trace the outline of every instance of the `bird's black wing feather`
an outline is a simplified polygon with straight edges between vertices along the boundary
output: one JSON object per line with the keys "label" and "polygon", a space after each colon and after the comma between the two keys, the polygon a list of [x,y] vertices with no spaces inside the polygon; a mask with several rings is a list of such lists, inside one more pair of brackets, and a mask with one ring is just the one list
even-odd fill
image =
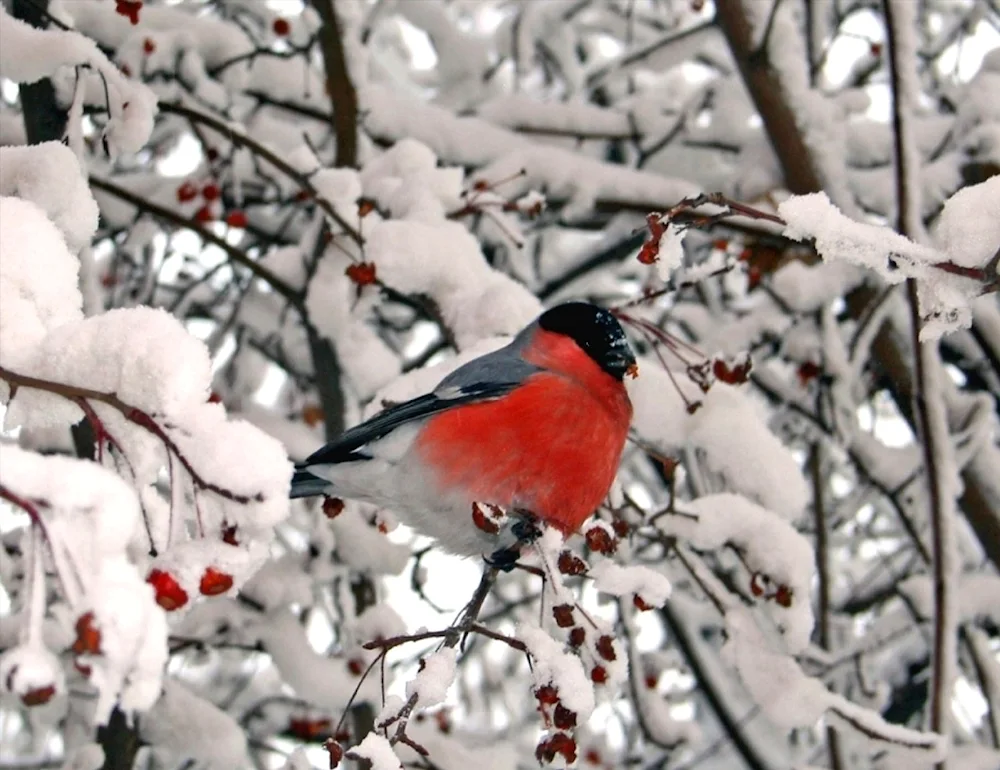
{"label": "bird's black wing feather", "polygon": [[297,467],[304,468],[314,465],[332,464],[372,458],[361,450],[366,445],[384,437],[397,427],[462,405],[495,399],[507,394],[517,386],[517,382],[488,382],[463,386],[451,397],[443,397],[430,393],[390,407],[362,423],[349,429],[336,439],[319,449]]}

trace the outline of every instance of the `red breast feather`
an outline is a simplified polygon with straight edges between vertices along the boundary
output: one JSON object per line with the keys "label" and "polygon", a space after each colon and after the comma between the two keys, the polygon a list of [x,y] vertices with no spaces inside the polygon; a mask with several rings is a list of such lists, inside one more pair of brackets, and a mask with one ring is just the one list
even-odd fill
{"label": "red breast feather", "polygon": [[464,490],[470,500],[529,510],[567,534],[577,530],[605,498],[615,476],[633,411],[622,383],[606,373],[568,337],[539,330],[523,357],[548,371],[530,376],[521,387],[500,399],[450,410],[430,419],[417,438],[415,449],[443,489]]}

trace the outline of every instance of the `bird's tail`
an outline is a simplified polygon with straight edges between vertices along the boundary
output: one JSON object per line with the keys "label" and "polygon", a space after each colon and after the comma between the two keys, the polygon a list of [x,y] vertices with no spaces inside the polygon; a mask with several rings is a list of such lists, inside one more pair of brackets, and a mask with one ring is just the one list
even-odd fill
{"label": "bird's tail", "polygon": [[330,482],[316,476],[304,468],[296,467],[291,484],[290,497],[292,499],[322,495],[328,493],[331,487]]}

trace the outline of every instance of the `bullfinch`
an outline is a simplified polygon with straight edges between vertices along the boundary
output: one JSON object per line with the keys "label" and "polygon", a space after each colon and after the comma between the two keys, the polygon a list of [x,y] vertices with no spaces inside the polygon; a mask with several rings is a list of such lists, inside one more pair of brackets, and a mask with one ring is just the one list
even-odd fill
{"label": "bullfinch", "polygon": [[[623,379],[636,371],[636,360],[620,324],[608,310],[583,302],[567,302],[545,311],[504,347],[466,363],[443,379],[432,392],[390,407],[349,430],[298,465],[292,483],[291,498],[323,495],[366,501],[391,510],[414,529],[437,540],[447,550],[463,556],[509,551],[525,539],[524,522],[535,517],[567,535],[576,531],[605,498],[614,479],[630,425],[632,408]],[[499,506],[522,517],[497,534],[474,522],[474,504]]]}

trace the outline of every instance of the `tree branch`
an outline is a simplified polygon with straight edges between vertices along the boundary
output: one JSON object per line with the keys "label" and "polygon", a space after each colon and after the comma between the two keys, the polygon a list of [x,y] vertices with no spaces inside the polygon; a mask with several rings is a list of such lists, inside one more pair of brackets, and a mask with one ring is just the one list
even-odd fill
{"label": "tree branch", "polygon": [[756,47],[753,38],[753,26],[745,5],[745,0],[716,3],[716,20],[726,38],[733,56],[738,65],[745,84],[763,122],[770,142],[783,172],[786,187],[794,194],[805,194],[822,189],[821,177],[790,104],[786,100],[778,74],[771,65],[767,52]]}
{"label": "tree branch", "polygon": [[206,126],[217,132],[236,144],[246,148],[266,161],[294,181],[302,190],[306,191],[327,216],[337,224],[349,238],[357,244],[361,244],[363,239],[358,230],[345,220],[319,192],[312,183],[308,175],[303,174],[273,151],[219,118],[176,102],[161,102],[157,104],[160,112],[180,115],[192,121]]}
{"label": "tree branch", "polygon": [[[957,628],[955,612],[955,549],[954,536],[955,500],[945,475],[952,472],[952,448],[940,384],[943,375],[936,342],[920,341],[920,317],[917,280],[910,277],[907,281],[912,340],[915,361],[913,396],[930,503],[929,512],[932,541],[932,577],[934,614],[929,727],[933,731],[946,736],[950,733],[950,714],[957,649]],[[916,77],[914,51],[904,50],[901,25],[912,26],[899,19],[901,9],[891,0],[883,0],[890,60],[896,189],[898,212],[897,230],[904,235],[920,241],[922,233],[920,218],[920,183],[910,162],[920,163],[915,138],[906,122],[908,109],[914,107],[917,94],[910,92]],[[945,762],[941,760],[936,767],[944,770]]]}
{"label": "tree branch", "polygon": [[344,33],[337,14],[334,0],[312,0],[323,22],[319,32],[319,41],[323,56],[327,88],[333,107],[332,121],[336,140],[336,150],[335,165],[339,167],[355,167],[357,163],[357,140],[358,106],[357,95],[348,73],[344,42]]}
{"label": "tree branch", "polygon": [[249,257],[241,250],[235,247],[193,219],[187,218],[170,209],[153,202],[127,189],[107,180],[91,175],[89,181],[92,187],[115,196],[140,210],[178,226],[195,232],[207,242],[223,250],[232,261],[245,267],[257,277],[264,281],[298,310],[304,311],[304,301],[301,292]]}

